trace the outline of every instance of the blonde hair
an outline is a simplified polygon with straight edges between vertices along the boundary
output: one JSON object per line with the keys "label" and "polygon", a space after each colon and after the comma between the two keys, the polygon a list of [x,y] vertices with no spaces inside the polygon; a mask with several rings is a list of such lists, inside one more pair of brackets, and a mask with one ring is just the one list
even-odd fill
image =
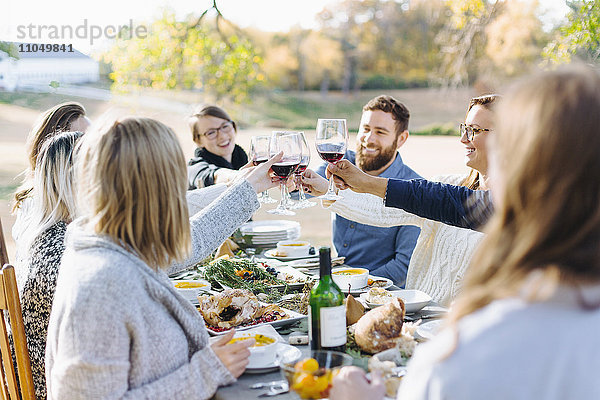
{"label": "blonde hair", "polygon": [[[497,94],[487,94],[481,96],[475,97],[470,99],[467,111],[467,115],[474,106],[481,106],[488,110],[493,111],[498,103],[495,101],[502,97]],[[480,173],[475,169],[471,168],[469,173],[465,179],[461,182],[460,186],[464,186],[470,189],[475,190],[480,190]]]}
{"label": "blonde hair", "polygon": [[76,210],[76,203],[74,198],[73,181],[73,154],[76,142],[83,134],[79,132],[64,132],[49,139],[41,146],[35,170],[34,183],[37,193],[33,201],[32,221],[31,226],[36,227],[27,237],[29,242],[56,223],[62,221],[68,223],[74,218]]}
{"label": "blonde hair", "polygon": [[[597,173],[600,169],[600,136],[597,131],[600,124],[600,76],[597,71],[580,65],[529,77],[518,84],[499,106],[495,140],[495,148],[502,172],[504,189],[494,215],[487,228],[487,235],[473,259],[464,283],[462,293],[457,299],[450,317],[452,323],[498,299],[514,295],[524,289],[528,289],[527,300],[542,300],[549,293],[546,289],[562,282],[573,285],[600,281],[600,179]],[[545,285],[529,285],[529,279],[536,274]]]}
{"label": "blonde hair", "polygon": [[84,107],[80,104],[75,102],[66,102],[57,105],[44,112],[37,120],[29,134],[27,140],[26,145],[29,161],[29,168],[24,172],[25,177],[23,182],[15,194],[15,204],[12,211],[17,209],[26,198],[30,196],[33,188],[33,174],[36,168],[37,159],[43,144],[47,139],[61,132],[69,131],[73,122],[86,114]]}
{"label": "blonde hair", "polygon": [[134,252],[153,269],[164,268],[174,261],[185,259],[191,248],[191,238],[186,197],[186,166],[182,150],[173,131],[162,123],[148,118],[128,117],[96,126],[84,138],[77,162],[80,202],[86,222],[97,234],[106,235],[129,251]]}

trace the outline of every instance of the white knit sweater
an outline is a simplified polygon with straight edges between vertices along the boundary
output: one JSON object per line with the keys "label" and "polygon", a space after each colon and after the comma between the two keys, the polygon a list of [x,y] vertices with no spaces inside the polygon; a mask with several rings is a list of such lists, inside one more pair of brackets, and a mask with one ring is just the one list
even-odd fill
{"label": "white knit sweater", "polygon": [[[435,301],[443,305],[448,305],[457,296],[465,272],[470,262],[473,253],[484,234],[472,230],[455,227],[416,216],[401,209],[385,207],[381,198],[370,194],[360,194],[347,189],[340,193],[344,197],[332,204],[329,209],[346,218],[360,223],[383,227],[402,225],[414,225],[420,227],[421,231],[415,247],[409,264],[406,282],[406,289],[417,289],[429,294]],[[464,175],[448,175],[434,178],[437,181],[457,185],[464,179]]]}

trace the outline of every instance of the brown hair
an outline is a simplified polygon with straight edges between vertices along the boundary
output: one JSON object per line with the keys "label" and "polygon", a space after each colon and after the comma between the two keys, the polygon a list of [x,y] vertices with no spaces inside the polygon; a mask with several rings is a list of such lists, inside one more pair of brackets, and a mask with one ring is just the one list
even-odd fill
{"label": "brown hair", "polygon": [[100,125],[84,136],[77,160],[77,178],[80,196],[78,204],[84,217],[97,234],[107,235],[117,243],[136,254],[152,268],[163,268],[177,260],[183,260],[188,254],[191,247],[191,238],[186,195],[186,163],[179,143],[172,129],[157,121],[148,118],[129,117]]}
{"label": "brown hair", "polygon": [[[600,171],[600,112],[600,76],[597,71],[585,66],[571,66],[557,71],[541,73],[520,82],[499,106],[494,151],[500,164],[501,180],[504,190],[500,193],[501,199],[487,228],[488,234],[473,259],[462,289],[450,316],[450,322],[454,322],[498,299],[517,294],[519,290],[528,289],[527,300],[542,300],[549,292],[543,290],[555,287],[560,281],[576,285],[600,281],[600,180],[595,172]],[[534,270],[538,272],[537,285],[531,285]]]}
{"label": "brown hair", "polygon": [[[470,99],[467,111],[467,115],[471,109],[475,106],[481,106],[488,110],[492,111],[495,109],[497,102],[495,101],[502,97],[497,94],[487,94],[481,96],[475,97]],[[475,190],[479,190],[480,186],[480,172],[472,168],[464,180],[460,184],[460,186],[464,186],[470,189]]]}
{"label": "brown hair", "polygon": [[396,136],[397,137],[404,131],[408,129],[408,125],[410,116],[410,113],[406,106],[390,96],[386,95],[381,95],[372,99],[363,107],[363,111],[371,111],[378,110],[392,114],[392,118],[395,120]]}
{"label": "brown hair", "polygon": [[197,106],[194,112],[189,118],[188,123],[193,136],[194,141],[200,140],[200,138],[203,133],[198,131],[197,125],[198,119],[207,116],[211,116],[225,120],[231,122],[233,126],[235,131],[237,131],[237,127],[235,122],[231,118],[223,109],[217,106],[211,105],[206,106]]}
{"label": "brown hair", "polygon": [[79,118],[86,115],[84,107],[80,104],[76,102],[66,102],[57,105],[46,111],[39,117],[28,136],[26,144],[29,160],[29,167],[26,173],[24,181],[15,194],[15,204],[13,210],[19,208],[23,200],[30,196],[33,186],[32,181],[40,148],[47,139],[58,133],[71,130],[71,124]]}

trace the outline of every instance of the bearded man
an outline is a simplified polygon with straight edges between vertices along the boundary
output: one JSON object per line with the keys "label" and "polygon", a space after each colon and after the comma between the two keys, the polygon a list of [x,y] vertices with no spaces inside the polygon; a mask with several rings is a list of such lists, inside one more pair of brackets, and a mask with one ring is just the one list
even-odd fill
{"label": "bearded man", "polygon": [[[349,150],[344,157],[356,165],[367,174],[389,178],[408,179],[422,178],[417,173],[404,164],[398,150],[405,143],[409,136],[408,125],[410,114],[407,108],[391,96],[382,95],[371,100],[364,106],[357,138],[356,152]],[[392,280],[397,286],[404,287],[409,262],[420,231],[419,227],[409,226],[401,226],[389,228],[381,228],[357,223],[333,214],[333,242],[339,256],[345,256],[345,265],[367,268],[372,275],[385,277]],[[325,176],[326,162],[315,171],[321,176]]]}

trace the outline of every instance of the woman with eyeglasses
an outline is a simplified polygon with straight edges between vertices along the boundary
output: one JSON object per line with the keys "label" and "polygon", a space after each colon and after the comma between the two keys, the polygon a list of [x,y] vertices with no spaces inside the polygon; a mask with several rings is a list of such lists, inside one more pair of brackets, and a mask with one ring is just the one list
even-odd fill
{"label": "woman with eyeglasses", "polygon": [[194,153],[194,157],[188,161],[188,190],[205,187],[219,183],[226,183],[239,176],[236,171],[248,163],[248,157],[245,151],[235,143],[237,128],[236,124],[224,110],[216,106],[199,106],[188,120],[193,139],[197,146]]}
{"label": "woman with eyeglasses", "polygon": [[[462,229],[416,215],[397,208],[385,208],[377,196],[354,193],[359,191],[376,194],[358,185],[349,187],[355,191],[344,191],[343,198],[332,204],[330,210],[344,217],[360,223],[383,227],[403,225],[413,225],[419,227],[421,231],[411,257],[408,269],[405,288],[410,289],[417,289],[428,293],[438,303],[448,305],[459,293],[466,268],[475,249],[483,235],[472,230]],[[494,113],[492,108],[498,96],[494,94],[471,99],[464,124],[461,124],[461,141],[466,147],[465,163],[472,169],[468,175],[448,175],[432,178],[441,185],[460,185],[464,190],[477,191],[487,188],[488,163],[485,142],[492,129]],[[366,175],[353,165],[342,160],[332,167],[343,172],[349,183],[354,183],[353,177]],[[397,180],[369,176],[384,184]],[[454,205],[439,201],[436,206],[440,209]],[[324,181],[316,183],[320,186],[317,192],[325,188]],[[309,174],[309,184],[318,181]],[[387,193],[384,187],[382,198]],[[313,192],[316,185],[312,184]]]}

